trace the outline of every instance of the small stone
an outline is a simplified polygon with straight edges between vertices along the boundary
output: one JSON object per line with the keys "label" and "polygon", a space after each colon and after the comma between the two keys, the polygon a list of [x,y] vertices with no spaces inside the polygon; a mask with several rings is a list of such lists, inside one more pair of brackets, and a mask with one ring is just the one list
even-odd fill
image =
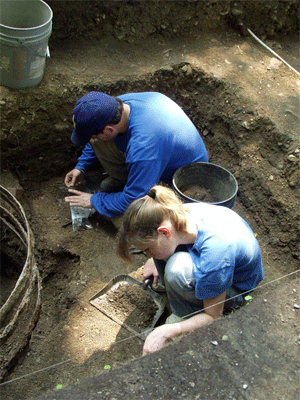
{"label": "small stone", "polygon": [[247,390],[248,389],[248,385],[246,384],[244,384],[243,387],[244,390]]}
{"label": "small stone", "polygon": [[214,344],[212,345],[217,346],[218,344],[218,342],[216,341],[212,341],[211,344]]}
{"label": "small stone", "polygon": [[186,353],[192,356],[194,356],[194,351],[192,350],[188,350]]}
{"label": "small stone", "polygon": [[243,10],[242,9],[234,8],[231,10],[232,15],[239,16],[243,14]]}
{"label": "small stone", "polygon": [[294,304],[294,308],[297,309],[299,309],[300,308],[298,304]]}
{"label": "small stone", "polygon": [[272,57],[269,64],[269,67],[272,68],[278,69],[280,65],[281,67],[282,63],[279,59],[278,59],[274,57]]}
{"label": "small stone", "polygon": [[223,341],[228,341],[229,339],[227,335],[223,335],[222,338]]}
{"label": "small stone", "polygon": [[191,75],[193,71],[192,72],[192,67],[189,65],[185,65],[181,68],[186,74],[187,75]]}
{"label": "small stone", "polygon": [[290,161],[293,162],[297,162],[298,160],[298,159],[295,155],[291,154],[286,158]]}

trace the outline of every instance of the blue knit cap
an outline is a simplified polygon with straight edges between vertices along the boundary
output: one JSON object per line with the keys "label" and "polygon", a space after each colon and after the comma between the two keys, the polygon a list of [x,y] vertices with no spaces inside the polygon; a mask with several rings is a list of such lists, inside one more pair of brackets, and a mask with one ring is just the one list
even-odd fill
{"label": "blue knit cap", "polygon": [[116,114],[118,103],[113,97],[101,92],[90,92],[78,100],[75,105],[73,112],[74,129],[71,136],[71,141],[76,145],[81,147],[86,145],[94,135],[101,131],[112,119]]}

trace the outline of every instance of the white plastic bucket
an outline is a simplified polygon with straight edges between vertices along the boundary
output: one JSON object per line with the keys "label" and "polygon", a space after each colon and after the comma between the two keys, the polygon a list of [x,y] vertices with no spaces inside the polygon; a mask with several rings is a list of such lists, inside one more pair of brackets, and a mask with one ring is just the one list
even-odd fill
{"label": "white plastic bucket", "polygon": [[46,58],[49,53],[48,46],[48,40],[52,31],[52,18],[53,14],[51,9],[43,0],[0,0],[0,84],[13,89],[19,89],[31,87],[40,83],[44,74]]}

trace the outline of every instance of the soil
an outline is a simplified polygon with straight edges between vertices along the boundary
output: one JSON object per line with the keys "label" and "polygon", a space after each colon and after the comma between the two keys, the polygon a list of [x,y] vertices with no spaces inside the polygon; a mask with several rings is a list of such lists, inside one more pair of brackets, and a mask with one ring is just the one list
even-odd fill
{"label": "soil", "polygon": [[[106,368],[119,366],[135,358],[141,357],[143,341],[93,307],[88,301],[116,275],[129,274],[140,281],[146,256],[134,253],[132,266],[116,258],[115,248],[117,231],[109,220],[99,215],[91,217],[91,229],[73,231],[70,208],[64,201],[66,190],[63,184],[65,174],[74,167],[80,151],[71,145],[72,110],[77,99],[92,89],[115,95],[131,91],[160,91],[177,101],[197,126],[209,151],[210,161],[229,170],[237,179],[240,188],[233,208],[250,224],[261,246],[265,270],[264,283],[278,280],[278,286],[289,278],[284,277],[299,268],[299,192],[300,184],[299,161],[299,77],[244,32],[247,25],[289,63],[299,70],[298,6],[296,1],[251,2],[152,2],[112,2],[111,9],[102,2],[49,2],[54,12],[52,36],[50,40],[51,57],[47,62],[43,80],[37,87],[16,91],[1,86],[2,166],[1,184],[10,189],[21,186],[23,190],[20,198],[35,238],[35,253],[43,284],[41,314],[28,346],[20,357],[18,363],[6,378],[7,384],[1,387],[1,395],[4,400],[29,399],[56,388],[100,373]],[[101,166],[95,164],[90,175],[103,173]],[[259,287],[255,293],[264,292]]]}
{"label": "soil", "polygon": [[133,332],[139,333],[151,327],[155,315],[158,310],[158,307],[149,293],[137,285],[128,284],[127,282],[120,282],[106,293],[99,297],[95,301],[100,309],[103,309],[105,314],[113,318],[116,318],[124,327],[124,323]]}
{"label": "soil", "polygon": [[25,249],[20,246],[20,242],[16,240],[15,236],[11,230],[1,224],[1,265],[5,265],[7,267],[5,269],[1,268],[1,279],[0,302],[0,308],[4,304],[15,286],[16,283],[21,272],[26,259],[26,253]]}
{"label": "soil", "polygon": [[208,203],[215,203],[221,200],[212,194],[210,189],[203,188],[196,184],[189,184],[191,185],[186,185],[181,188],[181,190],[183,194],[191,199]]}

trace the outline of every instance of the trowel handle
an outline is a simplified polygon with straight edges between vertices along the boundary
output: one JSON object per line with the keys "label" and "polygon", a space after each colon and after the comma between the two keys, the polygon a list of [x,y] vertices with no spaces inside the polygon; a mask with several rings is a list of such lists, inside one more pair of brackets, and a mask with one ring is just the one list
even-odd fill
{"label": "trowel handle", "polygon": [[151,276],[144,281],[143,282],[143,289],[146,289],[149,285],[151,286],[153,282],[154,277],[153,275]]}

